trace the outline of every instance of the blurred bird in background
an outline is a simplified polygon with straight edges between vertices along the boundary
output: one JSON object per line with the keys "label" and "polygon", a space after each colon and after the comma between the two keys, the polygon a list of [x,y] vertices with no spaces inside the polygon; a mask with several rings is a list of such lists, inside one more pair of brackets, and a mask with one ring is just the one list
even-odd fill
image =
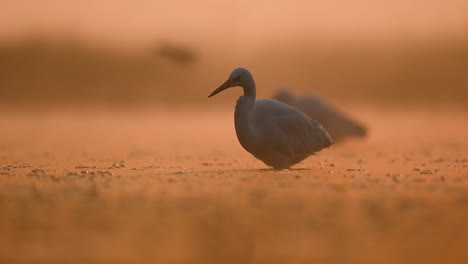
{"label": "blurred bird in background", "polygon": [[296,108],[321,124],[336,142],[341,142],[350,138],[363,138],[368,134],[366,126],[352,118],[345,113],[334,106],[324,101],[320,98],[316,96],[301,96],[295,97],[287,88],[281,88],[274,94],[272,98]]}

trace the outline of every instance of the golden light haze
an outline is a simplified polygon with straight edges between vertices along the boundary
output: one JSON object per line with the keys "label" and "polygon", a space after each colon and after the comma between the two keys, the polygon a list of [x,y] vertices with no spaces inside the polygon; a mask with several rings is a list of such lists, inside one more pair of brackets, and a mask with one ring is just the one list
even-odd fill
{"label": "golden light haze", "polygon": [[[236,263],[416,264],[468,263],[468,36],[468,0],[346,0],[342,1],[288,0],[187,1],[59,0],[0,0],[0,263]],[[239,144],[233,114],[237,98],[243,93],[241,88],[233,88],[211,98],[206,98],[238,67],[248,67],[255,80],[257,98],[270,98],[278,88],[288,87],[294,96],[315,95],[366,127],[366,137],[337,143],[309,157],[289,170],[272,170],[256,159]],[[276,140],[270,144],[296,148],[287,142],[298,134],[284,141]],[[302,130],[295,123],[284,131]],[[264,121],[247,115],[247,120]],[[254,140],[266,141],[256,135]]]}
{"label": "golden light haze", "polygon": [[252,45],[262,45],[266,42],[275,40],[287,41],[297,38],[315,38],[328,40],[361,39],[378,40],[400,38],[427,38],[464,37],[468,31],[468,1],[460,0],[373,1],[369,0],[347,1],[276,1],[248,0],[226,1],[205,0],[195,1],[135,1],[109,0],[95,1],[20,0],[16,1],[1,1],[0,6],[0,36],[4,38],[27,34],[76,34],[82,37],[100,41],[111,41],[115,44],[140,44],[168,38],[193,44],[216,44],[223,43],[242,48]]}

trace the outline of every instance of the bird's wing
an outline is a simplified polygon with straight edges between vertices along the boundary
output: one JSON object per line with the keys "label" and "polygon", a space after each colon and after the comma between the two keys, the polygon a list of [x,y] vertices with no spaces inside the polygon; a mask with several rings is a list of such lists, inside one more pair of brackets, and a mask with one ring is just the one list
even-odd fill
{"label": "bird's wing", "polygon": [[256,101],[254,112],[255,123],[258,127],[257,128],[263,130],[265,139],[269,140],[268,144],[274,144],[277,150],[289,156],[296,156],[309,155],[333,144],[333,140],[321,125],[298,110],[285,104],[279,102],[275,100],[264,99]]}
{"label": "bird's wing", "polygon": [[311,119],[302,113],[296,111],[294,115],[291,114],[280,116],[277,121],[277,125],[284,135],[283,147],[285,151],[292,151],[296,155],[309,155],[333,144],[333,141],[325,129],[317,122]]}

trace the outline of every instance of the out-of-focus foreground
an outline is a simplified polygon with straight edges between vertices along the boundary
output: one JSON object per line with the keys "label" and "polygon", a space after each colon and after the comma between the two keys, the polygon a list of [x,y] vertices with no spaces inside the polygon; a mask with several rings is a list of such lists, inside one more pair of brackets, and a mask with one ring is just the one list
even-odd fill
{"label": "out-of-focus foreground", "polygon": [[104,263],[287,263],[464,263],[468,258],[466,247],[468,240],[468,154],[466,113],[441,110],[427,119],[428,111],[414,112],[356,111],[370,125],[372,135],[364,142],[351,142],[325,150],[299,164],[292,171],[275,171],[267,169],[239,146],[233,128],[230,111],[210,112],[168,112],[102,113],[21,114],[1,116],[7,125],[2,128],[0,142],[0,263],[71,262]]}

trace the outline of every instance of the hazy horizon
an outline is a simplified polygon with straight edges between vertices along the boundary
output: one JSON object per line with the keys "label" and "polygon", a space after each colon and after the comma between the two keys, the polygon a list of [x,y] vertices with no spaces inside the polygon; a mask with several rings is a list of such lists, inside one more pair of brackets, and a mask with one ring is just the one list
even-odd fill
{"label": "hazy horizon", "polygon": [[465,38],[468,34],[468,17],[466,13],[468,2],[461,0],[439,1],[376,1],[363,0],[350,2],[342,1],[291,1],[284,3],[277,1],[244,0],[236,1],[172,1],[167,3],[159,1],[68,1],[64,2],[51,0],[35,1],[0,2],[0,39],[6,39],[34,35],[69,35],[95,42],[109,42],[116,45],[142,45],[166,39],[194,45],[219,44],[228,44],[239,49],[261,46],[270,41],[287,41],[296,38],[301,39],[319,39],[323,41],[384,41],[414,39],[426,39]]}

